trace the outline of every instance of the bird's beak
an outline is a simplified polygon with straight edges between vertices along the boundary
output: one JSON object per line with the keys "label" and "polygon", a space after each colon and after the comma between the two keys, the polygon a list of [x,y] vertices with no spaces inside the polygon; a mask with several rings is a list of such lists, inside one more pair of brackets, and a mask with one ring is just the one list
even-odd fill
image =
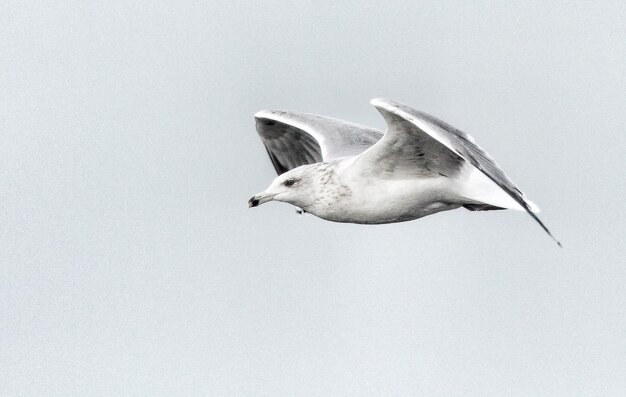
{"label": "bird's beak", "polygon": [[266,202],[273,200],[274,196],[273,194],[265,193],[267,192],[262,192],[250,198],[248,202],[248,207],[255,207],[260,205]]}

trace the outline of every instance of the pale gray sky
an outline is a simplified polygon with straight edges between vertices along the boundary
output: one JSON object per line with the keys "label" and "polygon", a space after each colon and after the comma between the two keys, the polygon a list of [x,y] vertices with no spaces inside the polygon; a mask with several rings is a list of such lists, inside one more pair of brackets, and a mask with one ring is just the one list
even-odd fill
{"label": "pale gray sky", "polygon": [[[618,1],[572,2],[353,2],[82,1],[50,2],[5,1],[0,4],[0,341],[0,395],[103,396],[117,395],[288,396],[615,396],[626,391],[626,266],[624,258],[626,170],[626,3]],[[456,210],[402,224],[371,226],[336,224],[296,214],[292,206],[272,203],[250,211],[245,202],[276,176],[254,127],[253,114],[260,109],[287,109],[318,113],[384,128],[384,122],[368,101],[382,95],[432,114],[472,134],[542,210],[542,218],[564,245],[560,250],[529,216],[508,210],[485,213]]]}

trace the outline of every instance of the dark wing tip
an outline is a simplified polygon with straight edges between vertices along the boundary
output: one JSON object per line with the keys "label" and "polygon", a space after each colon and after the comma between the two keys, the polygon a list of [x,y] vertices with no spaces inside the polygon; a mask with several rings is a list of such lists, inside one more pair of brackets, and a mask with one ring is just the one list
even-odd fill
{"label": "dark wing tip", "polygon": [[554,236],[547,227],[532,210],[530,207],[523,198],[519,197],[511,196],[513,198],[523,207],[526,211],[541,227],[552,239],[552,240],[556,242],[558,246],[562,248],[562,246],[561,242],[554,237]]}

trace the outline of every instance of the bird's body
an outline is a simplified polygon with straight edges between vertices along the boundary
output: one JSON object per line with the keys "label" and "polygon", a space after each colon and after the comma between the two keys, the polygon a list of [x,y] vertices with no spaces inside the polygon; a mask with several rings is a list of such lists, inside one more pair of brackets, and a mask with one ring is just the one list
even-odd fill
{"label": "bird's body", "polygon": [[323,219],[331,221],[364,224],[381,224],[413,220],[442,211],[463,207],[472,210],[516,209],[528,212],[551,237],[550,232],[535,214],[539,210],[511,181],[484,150],[479,147],[471,136],[429,115],[389,100],[376,99],[371,102],[382,114],[389,126],[386,133],[352,123],[317,115],[279,111],[261,111],[256,114],[257,128],[276,170],[279,174],[269,188],[249,200],[249,205],[253,207],[272,200],[287,202]]}
{"label": "bird's body", "polygon": [[328,163],[322,163],[310,168],[310,172],[319,174],[318,179],[320,184],[310,192],[315,198],[311,204],[303,205],[302,210],[329,221],[363,224],[379,224],[399,222],[412,220],[444,210],[458,208],[461,204],[461,198],[452,198],[454,187],[453,181],[440,175],[436,175],[415,179],[390,179],[372,178],[351,171],[352,158]]}

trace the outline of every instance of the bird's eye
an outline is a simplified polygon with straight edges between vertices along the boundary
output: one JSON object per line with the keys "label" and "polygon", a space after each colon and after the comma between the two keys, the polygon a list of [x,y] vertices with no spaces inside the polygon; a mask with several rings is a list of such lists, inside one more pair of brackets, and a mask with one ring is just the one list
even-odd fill
{"label": "bird's eye", "polygon": [[291,178],[290,178],[286,180],[285,179],[284,184],[285,186],[289,187],[293,185],[294,185],[295,181],[295,179]]}

